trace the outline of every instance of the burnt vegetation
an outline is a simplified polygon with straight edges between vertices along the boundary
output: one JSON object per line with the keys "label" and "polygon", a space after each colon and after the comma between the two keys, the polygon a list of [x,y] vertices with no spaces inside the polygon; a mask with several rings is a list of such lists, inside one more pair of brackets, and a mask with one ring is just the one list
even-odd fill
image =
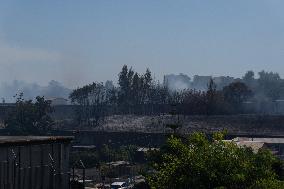
{"label": "burnt vegetation", "polygon": [[[69,97],[71,101],[72,105],[67,108],[73,111],[68,118],[61,118],[58,120],[54,116],[53,109],[50,103],[42,97],[37,97],[35,101],[23,99],[23,94],[16,99],[15,106],[6,111],[4,121],[4,126],[15,133],[19,131],[22,133],[30,133],[29,129],[39,134],[47,131],[55,125],[59,128],[77,128],[78,126],[88,128],[101,126],[105,123],[110,121],[109,118],[114,115],[124,115],[149,116],[168,115],[175,107],[175,114],[188,116],[209,116],[249,114],[263,115],[263,110],[268,109],[272,113],[274,108],[281,103],[284,96],[284,80],[276,73],[263,71],[259,73],[259,77],[255,79],[254,72],[250,71],[245,74],[242,79],[235,79],[230,82],[225,80],[221,83],[215,82],[213,78],[209,79],[204,90],[189,87],[191,86],[197,87],[198,82],[194,82],[187,84],[185,89],[178,88],[175,90],[165,81],[161,83],[153,78],[151,71],[148,69],[143,73],[138,73],[128,66],[124,65],[118,76],[117,84],[115,85],[110,81],[103,83],[96,82],[83,86],[72,91]],[[261,119],[256,125],[261,126]],[[272,106],[264,106],[268,103],[272,104]],[[191,82],[189,77],[184,80]],[[64,112],[68,106],[64,106],[65,110],[59,110]],[[56,119],[54,124],[52,119]]]}
{"label": "burnt vegetation", "polygon": [[73,90],[69,97],[76,108],[76,120],[80,125],[97,126],[104,121],[105,117],[111,115],[125,115],[129,114],[142,115],[154,115],[167,114],[173,105],[176,107],[178,114],[189,115],[220,115],[247,114],[261,113],[257,108],[245,108],[249,104],[259,104],[267,102],[276,102],[284,96],[284,80],[276,73],[263,71],[259,73],[259,78],[255,79],[254,72],[249,71],[244,75],[242,79],[235,79],[230,83],[221,88],[216,85],[212,78],[209,80],[206,90],[197,90],[194,88],[190,88],[174,90],[170,89],[165,83],[162,84],[153,78],[151,71],[147,68],[146,72],[141,74],[136,72],[131,68],[124,65],[119,75],[119,78],[116,87],[110,80],[105,83],[95,82]]}

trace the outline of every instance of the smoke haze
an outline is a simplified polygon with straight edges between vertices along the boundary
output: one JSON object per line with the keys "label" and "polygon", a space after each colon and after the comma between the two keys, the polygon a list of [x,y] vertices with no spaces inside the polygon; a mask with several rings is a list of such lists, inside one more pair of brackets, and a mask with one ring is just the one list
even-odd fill
{"label": "smoke haze", "polygon": [[10,82],[14,80],[22,80],[31,83],[35,82],[41,85],[48,85],[49,80],[56,80],[71,88],[95,81],[117,80],[117,74],[124,64],[134,67],[140,73],[148,66],[158,80],[163,81],[163,74],[178,73],[182,72],[192,76],[196,74],[203,75],[228,75],[239,78],[246,70],[269,70],[276,71],[283,76],[283,64],[284,24],[283,1],[264,1],[254,0],[250,1],[214,2],[208,0],[204,2],[194,1],[183,1],[179,2],[167,1],[149,1],[145,2],[131,1],[87,1],[83,3],[79,1],[37,1],[33,0],[25,2],[17,0],[13,1],[0,1],[0,82]]}
{"label": "smoke haze", "polygon": [[43,96],[47,98],[54,97],[60,97],[68,99],[69,95],[71,91],[72,90],[67,88],[60,83],[56,81],[53,80],[49,82],[47,86],[41,86],[36,83],[29,83],[22,81],[14,80],[16,81],[14,81],[10,83],[2,83],[0,87],[0,97],[2,102],[5,101],[6,103],[15,102],[15,98],[14,97],[16,94],[23,93],[25,99],[33,99],[37,96]]}

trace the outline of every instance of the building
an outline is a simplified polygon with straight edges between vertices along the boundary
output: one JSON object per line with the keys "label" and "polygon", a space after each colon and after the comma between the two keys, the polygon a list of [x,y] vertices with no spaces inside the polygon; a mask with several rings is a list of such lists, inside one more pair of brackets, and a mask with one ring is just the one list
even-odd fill
{"label": "building", "polygon": [[53,106],[68,105],[68,100],[64,98],[59,97],[56,97],[52,98],[46,98],[47,101],[50,101],[52,107]]}
{"label": "building", "polygon": [[279,158],[283,160],[284,160],[284,138],[255,138],[241,137],[237,137],[232,140],[228,140],[235,143],[239,146],[242,147],[248,147],[252,149],[255,153],[259,151],[260,149],[264,148],[268,149],[275,155]]}
{"label": "building", "polygon": [[0,189],[68,189],[70,177],[69,170],[69,147],[72,137],[55,137],[21,136],[0,136]]}
{"label": "building", "polygon": [[209,83],[212,78],[212,76],[201,76],[195,75],[193,79],[192,85],[192,89],[193,88],[197,90],[201,90],[203,91],[207,90],[208,86]]}
{"label": "building", "polygon": [[223,90],[223,87],[227,86],[234,82],[234,77],[224,76],[220,76],[218,77],[214,77],[213,80],[217,87],[217,89],[221,90],[222,88]]}
{"label": "building", "polygon": [[171,75],[165,75],[164,78],[164,86],[165,86],[169,89],[173,91],[176,90],[190,89],[191,87],[191,78],[184,74],[180,73],[179,75],[169,74]]}

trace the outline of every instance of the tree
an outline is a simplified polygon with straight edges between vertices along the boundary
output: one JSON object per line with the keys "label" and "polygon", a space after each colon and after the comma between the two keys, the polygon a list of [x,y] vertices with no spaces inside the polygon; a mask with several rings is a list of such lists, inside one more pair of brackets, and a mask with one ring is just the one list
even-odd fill
{"label": "tree", "polygon": [[215,111],[216,113],[216,107],[217,103],[216,98],[217,94],[216,85],[213,80],[214,79],[210,79],[209,83],[208,84],[208,88],[206,94],[206,111],[207,109],[206,114],[209,115],[214,114]]}
{"label": "tree", "polygon": [[223,88],[223,94],[225,99],[230,105],[234,107],[234,108],[237,112],[241,111],[242,105],[242,103],[252,96],[252,92],[244,83],[240,82],[233,82],[235,83],[231,83],[230,85]]}
{"label": "tree", "polygon": [[99,83],[93,82],[92,84],[86,85],[81,88],[80,88],[73,90],[69,97],[70,98],[72,103],[79,105],[74,107],[77,109],[75,109],[78,122],[81,124],[91,125],[91,126],[95,125],[97,126],[100,120],[104,118],[104,116],[106,113],[106,107],[109,102],[111,102],[116,99],[115,93],[113,93],[114,88],[107,88],[102,84],[104,83]]}
{"label": "tree", "polygon": [[121,72],[119,74],[119,78],[118,82],[119,88],[119,94],[118,99],[120,103],[124,103],[127,99],[129,88],[128,72],[128,68],[127,65],[124,65]]}
{"label": "tree", "polygon": [[[146,177],[152,189],[162,188],[160,189],[176,188],[183,189],[189,188],[194,189],[214,189],[221,188],[240,189],[255,188],[258,186],[263,186],[263,181],[279,186],[280,182],[277,175],[274,170],[274,166],[279,160],[275,157],[267,150],[260,150],[255,154],[251,148],[239,147],[234,143],[221,141],[223,136],[221,133],[214,134],[213,140],[209,140],[203,133],[194,133],[188,139],[172,136],[169,138],[165,146],[158,151],[151,152],[149,156],[151,160],[151,165],[154,170]],[[282,187],[284,186],[282,182]]]}
{"label": "tree", "polygon": [[140,104],[141,101],[140,96],[141,85],[140,84],[140,79],[138,73],[136,72],[133,77],[133,80],[131,88],[132,100],[134,101],[131,103],[135,105]]}
{"label": "tree", "polygon": [[259,92],[263,93],[264,95],[272,100],[277,100],[280,96],[281,91],[282,87],[281,84],[281,79],[278,73],[268,72],[262,71],[260,72],[259,73],[259,77],[258,82],[259,88]]}
{"label": "tree", "polygon": [[129,108],[131,104],[133,101],[132,91],[131,89],[133,81],[134,72],[131,67],[129,70],[128,67],[125,65],[124,65],[121,72],[119,74],[119,82],[118,80],[119,88],[118,103],[122,106],[123,110],[123,111],[128,110],[129,113]]}
{"label": "tree", "polygon": [[141,78],[143,85],[143,95],[144,93],[143,101],[149,102],[151,97],[149,96],[151,85],[152,87],[152,79],[153,81],[151,71],[150,72],[149,68],[147,68],[145,74],[144,73],[144,77]]}
{"label": "tree", "polygon": [[255,79],[254,76],[254,72],[253,71],[250,71],[246,72],[246,73],[243,77],[244,82],[246,83],[250,83]]}
{"label": "tree", "polygon": [[243,77],[242,79],[245,84],[250,88],[255,90],[257,87],[257,80],[255,79],[255,75],[253,71],[248,71]]}
{"label": "tree", "polygon": [[50,105],[50,101],[45,100],[44,97],[36,97],[36,101],[34,102],[31,100],[23,100],[23,93],[17,95],[16,104],[12,111],[8,115],[5,119],[5,125],[12,135],[28,135],[35,134],[39,135],[43,134],[47,134],[54,122],[50,116],[52,109]]}

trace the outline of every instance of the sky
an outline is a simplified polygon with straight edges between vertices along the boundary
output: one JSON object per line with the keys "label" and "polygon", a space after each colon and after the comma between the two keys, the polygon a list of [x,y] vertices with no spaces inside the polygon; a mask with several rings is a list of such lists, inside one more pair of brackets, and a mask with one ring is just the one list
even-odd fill
{"label": "sky", "polygon": [[138,72],[143,72],[149,67],[156,79],[162,80],[164,74],[176,74],[183,73],[192,76],[196,74],[203,75],[229,75],[240,78],[248,69],[257,72],[263,70],[278,72],[284,77],[284,0],[278,0],[147,0],[51,0],[47,1],[39,0],[0,0],[0,82],[9,82],[15,80],[22,80],[28,82],[36,82],[44,86],[51,80],[56,80],[71,88],[79,86],[95,81],[117,80],[118,73],[124,64],[131,66]]}

